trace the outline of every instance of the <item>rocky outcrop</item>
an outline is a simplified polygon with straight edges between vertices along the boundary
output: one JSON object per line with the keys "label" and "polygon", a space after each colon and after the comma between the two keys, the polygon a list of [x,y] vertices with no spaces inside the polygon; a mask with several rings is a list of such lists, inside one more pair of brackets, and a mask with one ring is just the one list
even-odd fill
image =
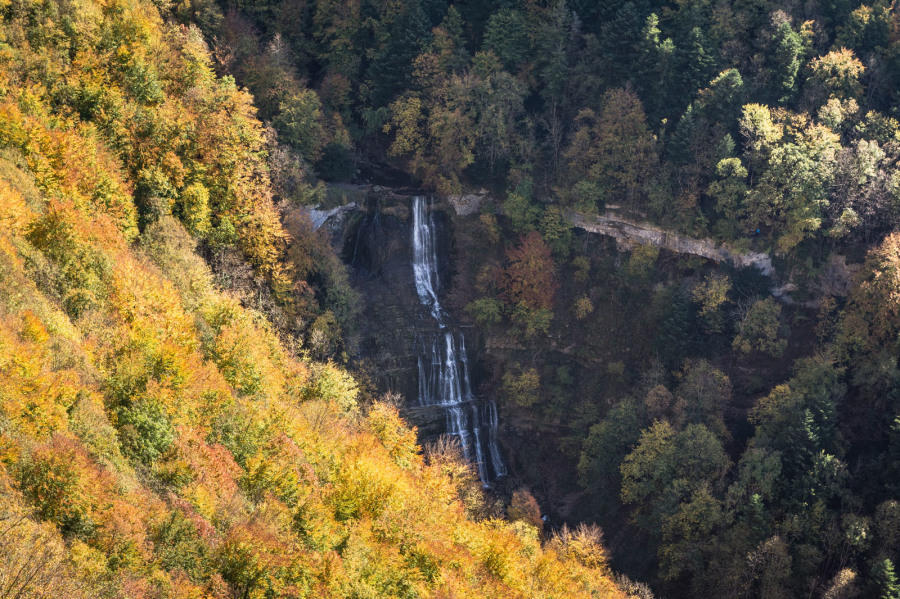
{"label": "rocky outcrop", "polygon": [[768,277],[774,274],[771,257],[768,253],[739,251],[725,244],[719,244],[709,239],[697,239],[657,227],[648,223],[632,221],[612,213],[601,215],[589,215],[571,211],[567,215],[572,226],[594,233],[610,236],[627,247],[637,244],[652,245],[677,253],[699,256],[717,262],[731,261],[738,267],[755,267]]}
{"label": "rocky outcrop", "polygon": [[458,216],[467,216],[478,213],[484,203],[490,199],[487,191],[482,189],[477,192],[461,195],[451,195],[446,198],[453,207]]}
{"label": "rocky outcrop", "polygon": [[314,230],[317,230],[327,223],[334,227],[340,227],[348,214],[359,209],[355,201],[350,203],[327,210],[321,210],[314,208],[308,209],[308,214]]}

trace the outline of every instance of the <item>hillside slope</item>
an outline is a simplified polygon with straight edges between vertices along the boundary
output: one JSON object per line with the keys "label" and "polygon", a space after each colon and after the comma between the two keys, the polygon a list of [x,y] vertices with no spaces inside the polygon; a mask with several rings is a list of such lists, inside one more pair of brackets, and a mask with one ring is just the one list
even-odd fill
{"label": "hillside slope", "polygon": [[534,525],[498,519],[453,445],[434,446],[424,456],[394,408],[361,396],[355,381],[335,363],[313,361],[306,349],[287,346],[265,315],[220,289],[224,273],[214,274],[197,252],[198,242],[206,256],[242,256],[271,290],[278,313],[297,316],[302,266],[316,255],[285,238],[271,190],[263,131],[248,95],[227,78],[216,78],[201,35],[194,29],[166,25],[153,4],[140,0],[25,1],[3,2],[0,53],[0,293],[0,588],[7,597],[623,597],[608,576],[598,530],[584,528],[542,540]]}

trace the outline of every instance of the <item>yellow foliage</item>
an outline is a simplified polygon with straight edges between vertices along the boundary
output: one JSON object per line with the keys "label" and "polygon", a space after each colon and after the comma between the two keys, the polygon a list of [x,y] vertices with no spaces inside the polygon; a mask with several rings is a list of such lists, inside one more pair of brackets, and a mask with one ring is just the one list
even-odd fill
{"label": "yellow foliage", "polygon": [[20,324],[8,318],[0,320],[0,401],[0,407],[15,431],[36,439],[45,439],[55,432],[65,432],[68,427],[67,411],[75,401],[79,384],[78,376],[70,370],[51,371],[48,367],[49,358],[46,344],[49,336],[42,324],[32,312],[24,312]]}
{"label": "yellow foliage", "polygon": [[[0,536],[0,563],[21,562],[23,546],[40,548],[59,576],[28,596],[164,596],[212,599],[240,592],[247,596],[409,595],[471,597],[617,597],[604,572],[572,546],[563,562],[563,550],[542,548],[534,528],[484,518],[491,513],[476,475],[452,446],[421,456],[414,429],[407,428],[394,407],[375,403],[362,419],[358,409],[360,386],[342,366],[299,359],[283,345],[265,317],[218,290],[207,266],[194,252],[199,238],[210,248],[236,247],[276,291],[289,288],[282,257],[285,239],[266,173],[264,132],[249,94],[217,76],[198,30],[165,25],[155,5],[145,0],[69,0],[55,4],[7,4],[0,27],[6,41],[0,53],[0,157],[0,520],[11,504],[45,522],[26,517],[12,545]],[[152,459],[140,458],[126,440],[148,441],[154,433],[161,438]],[[153,532],[168,521],[180,522],[165,539]],[[445,131],[448,141],[468,134],[454,125]],[[412,102],[407,127],[419,126]],[[466,147],[446,159],[467,161]],[[184,563],[195,564],[198,572],[184,573]]]}
{"label": "yellow foliage", "polygon": [[421,466],[421,461],[415,427],[409,428],[400,418],[396,408],[387,404],[379,402],[373,405],[367,416],[368,424],[394,460],[401,468],[408,469]]}

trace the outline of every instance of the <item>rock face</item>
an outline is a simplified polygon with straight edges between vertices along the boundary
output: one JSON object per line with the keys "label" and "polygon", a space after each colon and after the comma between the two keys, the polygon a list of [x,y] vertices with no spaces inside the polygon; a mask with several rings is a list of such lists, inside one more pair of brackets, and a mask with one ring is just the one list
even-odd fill
{"label": "rock face", "polygon": [[751,252],[741,252],[724,244],[720,245],[710,239],[697,239],[662,229],[648,223],[631,221],[615,214],[609,213],[602,215],[587,215],[570,211],[568,217],[572,226],[594,233],[610,236],[626,246],[635,244],[654,245],[673,252],[699,256],[716,262],[731,261],[738,267],[755,267],[768,277],[774,274],[771,257],[767,253]]}
{"label": "rock face", "polygon": [[349,202],[351,203],[328,210],[320,210],[312,208],[307,211],[315,231],[327,223],[333,227],[338,227],[342,226],[344,221],[349,213],[358,209],[356,202]]}
{"label": "rock face", "polygon": [[454,209],[457,215],[462,216],[467,216],[478,213],[485,201],[491,199],[486,190],[479,190],[478,192],[464,195],[452,195],[447,197],[447,199]]}
{"label": "rock face", "polygon": [[[410,202],[412,198],[375,187],[367,198],[363,213],[350,220],[342,235],[344,242],[342,254],[351,271],[352,283],[365,300],[360,320],[360,342],[358,359],[367,365],[379,390],[397,393],[404,399],[401,413],[419,429],[422,440],[444,432],[446,417],[441,407],[415,406],[418,390],[419,350],[423,339],[438,332],[438,325],[420,306],[413,275]],[[443,212],[434,212],[439,271],[447,273],[450,242],[449,221]]]}

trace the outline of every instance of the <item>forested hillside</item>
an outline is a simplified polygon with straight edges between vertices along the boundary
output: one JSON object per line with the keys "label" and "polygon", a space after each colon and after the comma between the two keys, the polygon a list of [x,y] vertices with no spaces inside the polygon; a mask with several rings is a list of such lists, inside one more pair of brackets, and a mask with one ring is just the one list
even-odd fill
{"label": "forested hillside", "polygon": [[[606,561],[668,597],[900,599],[900,235],[900,6],[895,2],[726,0],[664,1],[512,0],[0,0],[0,566],[0,596],[219,597],[476,597],[651,596],[647,586],[611,578]],[[481,395],[498,404],[509,474],[487,494],[457,443],[444,438],[421,449],[396,410],[407,398],[384,395],[360,340],[364,305],[353,258],[341,262],[324,229],[313,230],[305,209],[346,203],[351,184],[412,185],[435,194],[434,210],[447,210],[468,193],[473,213],[448,216],[443,306],[477,332]],[[572,213],[636,222],[769,257],[772,273],[573,230]],[[374,195],[364,209],[406,225],[408,205],[382,206]],[[360,219],[349,218],[345,236],[359,241]]]}
{"label": "forested hillside", "polygon": [[351,330],[356,300],[343,265],[296,207],[296,197],[322,193],[297,157],[258,121],[254,98],[229,76],[220,76],[200,29],[174,21],[184,8],[133,0],[15,1],[0,5],[0,474],[0,596],[25,598],[493,597],[625,597],[611,581],[599,529],[587,525],[544,536],[536,508],[526,503],[503,520],[504,507],[484,494],[476,476],[451,440],[421,449],[389,398],[379,402],[339,364],[343,330]]}
{"label": "forested hillside", "polygon": [[[213,38],[221,67],[251,89],[282,140],[318,175],[332,181],[352,178],[351,156],[366,175],[374,162],[389,161],[441,196],[486,189],[476,215],[454,218],[453,306],[484,335],[482,392],[500,401],[513,486],[524,482],[556,520],[602,522],[610,539],[614,562],[669,597],[897,597],[900,521],[897,481],[900,450],[898,263],[900,200],[900,21],[896,2],[705,2],[447,2],[433,0],[335,2],[294,0],[215,5],[201,2],[175,9],[181,20],[196,19]],[[646,246],[621,247],[569,227],[569,210],[640,221],[772,256],[773,276]]]}

